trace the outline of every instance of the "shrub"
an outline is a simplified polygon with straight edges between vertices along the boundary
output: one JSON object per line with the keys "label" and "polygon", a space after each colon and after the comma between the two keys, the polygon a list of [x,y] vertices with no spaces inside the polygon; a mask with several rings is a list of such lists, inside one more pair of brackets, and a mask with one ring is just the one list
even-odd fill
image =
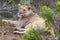
{"label": "shrub", "polygon": [[56,5],[58,9],[59,7],[60,9],[60,1],[57,1]]}
{"label": "shrub", "polygon": [[36,33],[36,31],[32,28],[27,32],[28,33],[23,35],[23,40],[40,40],[38,33]]}
{"label": "shrub", "polygon": [[40,16],[45,19],[46,27],[49,26],[51,26],[54,20],[54,18],[56,14],[57,13],[50,8],[46,6],[42,6],[42,8],[40,10]]}

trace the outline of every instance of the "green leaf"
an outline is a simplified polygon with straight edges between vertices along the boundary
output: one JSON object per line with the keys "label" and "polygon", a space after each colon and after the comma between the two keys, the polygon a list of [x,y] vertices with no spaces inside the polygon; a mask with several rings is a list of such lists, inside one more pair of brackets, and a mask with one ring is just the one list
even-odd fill
{"label": "green leaf", "polygon": [[47,25],[48,27],[51,26],[53,21],[56,14],[57,13],[50,8],[46,6],[42,6],[40,10],[40,17],[44,18],[46,23],[46,27]]}

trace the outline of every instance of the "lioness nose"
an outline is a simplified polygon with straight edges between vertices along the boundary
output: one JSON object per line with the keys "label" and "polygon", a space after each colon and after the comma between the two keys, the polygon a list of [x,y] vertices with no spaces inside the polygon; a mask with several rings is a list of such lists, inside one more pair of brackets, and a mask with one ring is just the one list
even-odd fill
{"label": "lioness nose", "polygon": [[19,13],[22,14],[22,12]]}

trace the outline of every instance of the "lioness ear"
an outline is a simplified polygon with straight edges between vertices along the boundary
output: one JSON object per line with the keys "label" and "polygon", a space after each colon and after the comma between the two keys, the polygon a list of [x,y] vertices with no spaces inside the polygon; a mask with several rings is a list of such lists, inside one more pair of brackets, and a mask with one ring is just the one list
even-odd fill
{"label": "lioness ear", "polygon": [[33,8],[30,6],[28,6],[28,10],[31,10]]}
{"label": "lioness ear", "polygon": [[22,5],[20,4],[16,5],[18,6],[18,8]]}

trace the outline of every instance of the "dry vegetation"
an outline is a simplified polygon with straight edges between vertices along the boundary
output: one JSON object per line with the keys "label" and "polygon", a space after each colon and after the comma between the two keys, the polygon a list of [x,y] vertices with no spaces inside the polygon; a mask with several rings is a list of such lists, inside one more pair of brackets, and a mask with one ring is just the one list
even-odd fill
{"label": "dry vegetation", "polygon": [[0,40],[20,40],[20,38],[21,38],[19,34],[13,34],[14,28],[14,26],[8,23],[0,21]]}

